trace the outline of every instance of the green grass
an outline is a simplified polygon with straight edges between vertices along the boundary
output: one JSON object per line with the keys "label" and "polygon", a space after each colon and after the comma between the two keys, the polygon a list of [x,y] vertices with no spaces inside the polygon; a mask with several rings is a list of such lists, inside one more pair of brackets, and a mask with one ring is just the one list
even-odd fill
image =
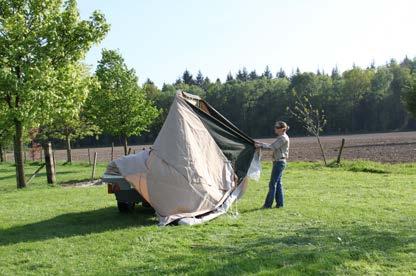
{"label": "green grass", "polygon": [[[340,167],[325,168],[316,163],[291,163],[284,175],[286,206],[282,209],[259,210],[265,197],[271,166],[265,162],[260,182],[251,181],[248,191],[230,213],[204,225],[158,227],[152,213],[138,207],[134,213],[125,215],[118,213],[113,195],[106,194],[106,187],[65,188],[45,185],[45,175],[38,177],[27,189],[19,190],[15,189],[14,167],[9,164],[0,166],[0,275],[43,274],[121,275],[156,274],[210,274],[214,275],[245,274],[275,275],[280,274],[298,275],[311,274],[351,274],[355,275],[372,274],[416,274],[416,164],[404,164],[390,165],[361,161],[343,163]],[[58,164],[58,181],[64,182],[90,178],[90,167],[80,164],[63,166]],[[106,167],[102,163],[96,173],[100,175]],[[37,166],[28,166],[27,171],[32,173]]]}

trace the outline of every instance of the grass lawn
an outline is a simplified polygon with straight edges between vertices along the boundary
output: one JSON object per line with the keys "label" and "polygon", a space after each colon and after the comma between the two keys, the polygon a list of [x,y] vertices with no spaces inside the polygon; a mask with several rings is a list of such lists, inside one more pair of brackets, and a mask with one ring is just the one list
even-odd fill
{"label": "grass lawn", "polygon": [[[264,162],[261,180],[257,182],[251,181],[247,192],[230,213],[204,225],[158,227],[152,213],[139,207],[131,214],[118,214],[114,195],[108,195],[104,186],[81,188],[63,188],[59,185],[47,186],[45,174],[37,177],[28,189],[16,190],[14,167],[10,164],[0,164],[0,275],[78,274],[87,275],[189,274],[193,275],[206,274],[261,274],[265,275],[288,274],[292,275],[309,274],[400,274],[407,275],[416,273],[416,164],[385,165],[371,162],[349,162],[338,168],[325,168],[316,163],[290,163],[284,177],[286,204],[284,209],[260,210],[266,193],[271,166]],[[91,168],[84,164],[67,165],[57,164],[58,181],[64,182],[90,178]],[[37,166],[28,164],[26,171],[30,174]],[[101,163],[96,174],[101,175],[106,165]]]}

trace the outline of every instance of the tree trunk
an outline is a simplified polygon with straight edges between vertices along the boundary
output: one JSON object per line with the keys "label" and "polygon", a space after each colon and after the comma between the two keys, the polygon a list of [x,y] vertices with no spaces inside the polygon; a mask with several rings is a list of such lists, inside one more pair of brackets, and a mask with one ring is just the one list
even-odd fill
{"label": "tree trunk", "polygon": [[4,159],[4,153],[2,144],[0,142],[0,162],[4,162],[5,157]]}
{"label": "tree trunk", "polygon": [[46,167],[47,177],[47,181],[49,184],[53,184],[56,183],[56,176],[54,164],[54,160],[51,143],[49,142],[43,145],[44,150]]}
{"label": "tree trunk", "polygon": [[72,156],[71,143],[69,135],[67,135],[66,138],[66,142],[67,158],[67,163],[72,163]]}
{"label": "tree trunk", "polygon": [[318,141],[318,143],[320,147],[321,153],[324,161],[325,167],[327,164],[326,157],[324,152],[320,139],[318,134],[316,137]]}
{"label": "tree trunk", "polygon": [[125,155],[128,155],[128,145],[127,136],[124,136],[123,138],[124,152]]}
{"label": "tree trunk", "polygon": [[26,187],[26,183],[24,169],[24,164],[23,159],[24,161],[23,148],[23,127],[22,122],[15,120],[15,126],[14,147],[14,153],[16,169],[16,176],[17,188],[24,188]]}

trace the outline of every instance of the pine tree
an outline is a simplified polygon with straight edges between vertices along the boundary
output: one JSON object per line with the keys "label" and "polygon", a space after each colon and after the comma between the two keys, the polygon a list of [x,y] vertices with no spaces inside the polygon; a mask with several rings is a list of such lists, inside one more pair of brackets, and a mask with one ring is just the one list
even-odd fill
{"label": "pine tree", "polygon": [[340,76],[339,71],[337,66],[333,68],[331,73],[331,77],[332,79],[336,79],[340,78]]}
{"label": "pine tree", "polygon": [[194,85],[195,83],[194,79],[193,78],[192,74],[190,74],[190,73],[186,68],[185,72],[184,72],[182,77],[183,83],[190,85]]}
{"label": "pine tree", "polygon": [[236,76],[236,79],[240,81],[243,81],[244,82],[248,80],[248,73],[246,68],[244,66],[243,70],[239,70]]}
{"label": "pine tree", "polygon": [[206,76],[203,82],[202,87],[204,90],[207,90],[208,88],[211,84],[211,82],[209,78],[207,77]]}
{"label": "pine tree", "polygon": [[203,87],[202,86],[204,82],[204,77],[201,72],[202,71],[198,71],[198,73],[196,77],[195,84],[199,86],[199,87]]}
{"label": "pine tree", "polygon": [[[234,80],[234,78],[231,72],[229,72],[226,78],[226,82],[230,82]],[[219,80],[218,78],[217,80]]]}
{"label": "pine tree", "polygon": [[273,77],[268,65],[267,65],[264,72],[262,76],[267,79],[272,79]]}
{"label": "pine tree", "polygon": [[146,82],[143,84],[154,85],[154,82],[152,81],[148,78],[147,78]]}
{"label": "pine tree", "polygon": [[254,70],[250,72],[249,77],[250,80],[255,80],[259,78],[258,74],[257,76],[256,70]]}
{"label": "pine tree", "polygon": [[283,78],[281,79],[286,78],[287,78],[287,76],[285,72],[281,67],[279,71],[276,75],[277,78]]}

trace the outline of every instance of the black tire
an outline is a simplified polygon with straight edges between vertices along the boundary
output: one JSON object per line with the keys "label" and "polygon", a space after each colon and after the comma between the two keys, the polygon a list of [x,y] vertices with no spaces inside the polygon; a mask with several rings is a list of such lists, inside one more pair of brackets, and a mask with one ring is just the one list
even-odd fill
{"label": "black tire", "polygon": [[124,213],[128,213],[133,211],[135,206],[135,203],[129,202],[122,202],[118,201],[117,204],[119,212]]}
{"label": "black tire", "polygon": [[143,199],[142,202],[142,207],[147,208],[151,208],[152,207],[147,201]]}

